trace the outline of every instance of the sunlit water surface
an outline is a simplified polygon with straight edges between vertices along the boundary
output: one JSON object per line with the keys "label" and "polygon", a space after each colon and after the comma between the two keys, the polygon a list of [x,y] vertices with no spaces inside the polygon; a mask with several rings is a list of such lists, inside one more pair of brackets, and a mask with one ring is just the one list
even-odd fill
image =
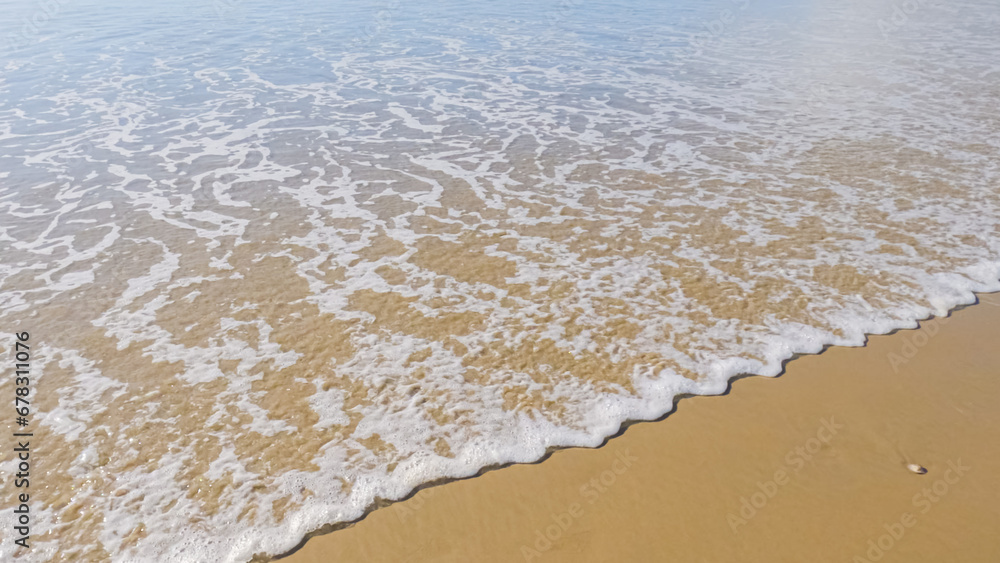
{"label": "sunlit water surface", "polygon": [[[283,552],[320,525],[357,519],[378,499],[397,499],[430,480],[472,475],[486,465],[538,459],[550,446],[597,445],[625,420],[654,418],[670,410],[677,393],[719,393],[736,373],[778,374],[782,360],[832,344],[861,345],[866,332],[885,332],[973,300],[972,290],[997,290],[1000,273],[1000,4],[992,1],[502,1],[153,3],[54,0],[0,3],[0,328],[32,334],[32,561],[246,561],[255,554]],[[13,556],[13,493],[0,496],[0,558]],[[18,469],[6,454],[0,466],[5,483]],[[0,397],[13,396],[12,378],[4,377]]]}

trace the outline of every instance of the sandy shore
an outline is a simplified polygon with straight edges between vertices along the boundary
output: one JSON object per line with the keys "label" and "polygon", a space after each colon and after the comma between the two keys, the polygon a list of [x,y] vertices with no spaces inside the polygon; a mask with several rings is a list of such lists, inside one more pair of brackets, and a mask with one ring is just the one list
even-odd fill
{"label": "sandy shore", "polygon": [[[922,328],[873,337],[865,348],[836,348],[789,362],[785,375],[772,379],[757,377],[738,380],[726,396],[686,398],[664,421],[635,424],[600,448],[560,450],[542,463],[507,467],[470,479],[425,489],[412,497],[376,511],[352,526],[310,539],[302,548],[281,560],[285,563],[346,562],[691,561],[718,562],[1000,562],[1000,344],[1000,294],[982,295],[980,304],[922,324]],[[923,475],[906,468],[908,463],[927,468]]]}

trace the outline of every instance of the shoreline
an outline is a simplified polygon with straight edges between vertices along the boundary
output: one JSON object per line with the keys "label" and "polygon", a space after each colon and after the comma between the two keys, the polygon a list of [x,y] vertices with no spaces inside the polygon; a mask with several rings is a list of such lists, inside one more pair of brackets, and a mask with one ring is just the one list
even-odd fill
{"label": "shoreline", "polygon": [[[977,294],[976,303],[957,306],[945,316],[921,320],[917,329],[898,329],[883,335],[869,335],[863,347],[827,346],[820,353],[795,355],[784,362],[781,374],[775,377],[736,376],[730,380],[726,391],[720,395],[692,395],[675,397],[673,410],[654,421],[629,421],[597,448],[555,448],[537,461],[485,468],[473,477],[425,484],[401,501],[380,501],[359,520],[325,526],[305,537],[294,550],[270,559],[290,563],[312,563],[331,560],[417,561],[474,559],[488,561],[536,560],[556,561],[573,559],[580,555],[579,542],[566,541],[588,523],[605,519],[610,513],[595,504],[621,504],[623,495],[635,501],[643,491],[659,497],[661,485],[655,480],[630,478],[631,466],[645,457],[636,453],[650,448],[649,434],[663,434],[677,438],[679,433],[699,432],[698,428],[711,423],[716,433],[732,423],[738,412],[749,404],[778,402],[776,395],[786,395],[790,392],[775,393],[776,389],[759,389],[775,382],[795,379],[795,387],[802,386],[806,373],[820,371],[829,381],[845,362],[859,364],[871,372],[887,371],[898,376],[901,370],[925,368],[909,365],[914,357],[950,355],[955,351],[940,350],[942,335],[962,333],[962,342],[969,342],[969,332],[978,332],[973,328],[984,324],[1000,330],[1000,293]],[[757,520],[758,512],[767,509],[772,499],[791,495],[778,493],[795,489],[798,473],[838,446],[833,439],[843,423],[835,416],[814,423],[816,435],[807,437],[799,447],[802,452],[779,455],[782,467],[760,473],[756,488],[746,490],[722,517],[723,532],[736,538]],[[899,474],[896,479],[927,479],[928,484],[937,485],[938,481],[927,477],[956,471],[939,459],[937,465],[915,461],[919,456],[904,454],[896,447]],[[464,521],[489,521],[505,514],[518,517],[503,519],[501,525],[490,525],[488,537],[481,529],[471,540],[467,533],[457,534],[452,531]],[[771,436],[746,435],[739,443],[704,444],[721,450],[747,449],[747,443],[772,441],[784,434],[776,432]],[[586,543],[596,543],[607,548],[615,548],[620,539],[607,528],[590,530]],[[643,510],[614,514],[619,518],[651,524],[660,511],[649,512],[650,506]],[[717,537],[718,526],[710,526],[711,530],[687,530],[683,536],[707,534],[703,541],[728,543]],[[986,527],[1000,523],[1000,495],[993,493],[994,507]],[[449,545],[458,544],[447,552],[422,555],[429,543]],[[716,484],[724,491],[726,483],[741,480],[731,467]],[[1000,354],[991,354],[981,345],[981,352],[988,356],[995,373],[1000,373]],[[1000,454],[989,452],[978,452],[990,458],[987,464],[1000,470]],[[872,365],[871,358],[861,359],[841,356],[869,356],[883,352],[882,366]],[[927,475],[917,475],[905,468],[910,463],[928,467]],[[579,474],[589,468],[595,477],[567,480],[567,473]],[[676,474],[681,468],[657,463],[662,474]],[[990,330],[978,331],[979,343],[989,345]],[[697,451],[697,437],[688,437],[683,446]],[[646,458],[680,455],[661,451],[645,453]],[[801,411],[809,401],[784,405],[791,410]],[[723,404],[706,405],[712,397],[730,397]],[[458,510],[469,514],[450,522],[448,516]],[[760,458],[765,447],[742,452]],[[537,521],[532,533],[525,534],[525,522]],[[519,497],[528,505],[512,506],[509,499]],[[652,538],[640,536],[629,540],[647,544]],[[554,510],[558,498],[566,498],[561,510]],[[912,354],[904,354],[905,341],[914,349]],[[868,561],[874,560],[880,549],[877,544]],[[912,553],[905,560],[931,561],[935,558],[915,559]],[[534,489],[528,498],[516,491]],[[880,560],[893,560],[886,549]],[[1000,406],[1000,393],[993,396],[995,406]],[[850,392],[851,385],[839,385],[842,392]],[[819,360],[832,355],[838,356],[837,361]],[[667,424],[664,420],[673,417],[684,419]],[[395,538],[408,538],[402,543],[386,541]],[[747,470],[760,469],[760,464],[750,464]],[[747,557],[747,553],[733,553],[730,557]],[[898,523],[906,533],[908,521]],[[732,494],[723,492],[716,496],[724,499]],[[830,366],[813,366],[816,362],[834,364]],[[785,541],[789,538],[774,537],[771,541]],[[698,401],[681,401],[685,398],[702,398]],[[865,561],[864,549],[856,553]],[[1000,392],[1000,381],[991,387]],[[675,482],[682,482],[678,475],[671,475]],[[889,525],[889,529],[899,532],[898,526]],[[627,480],[631,483],[627,488],[620,485]],[[606,461],[607,468],[601,469],[601,461]],[[905,404],[908,398],[895,398]],[[994,415],[994,422],[1000,422],[1000,416]],[[678,440],[668,442],[677,448]],[[691,557],[702,556],[695,550]],[[662,449],[663,440],[655,440]]]}

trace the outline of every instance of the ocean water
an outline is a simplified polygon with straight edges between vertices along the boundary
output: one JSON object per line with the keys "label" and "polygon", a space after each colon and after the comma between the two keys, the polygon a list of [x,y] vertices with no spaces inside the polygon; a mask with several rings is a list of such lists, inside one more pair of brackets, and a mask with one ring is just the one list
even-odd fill
{"label": "ocean water", "polygon": [[[0,461],[0,557],[39,561],[242,561],[291,549],[311,529],[360,517],[379,499],[399,499],[427,481],[473,475],[486,465],[537,460],[553,446],[596,446],[628,420],[656,418],[671,410],[677,394],[716,394],[737,374],[777,375],[784,359],[831,345],[861,346],[867,333],[883,333],[974,300],[973,291],[1000,291],[1000,4],[990,0],[746,0],[448,1],[139,3],[110,0],[4,1],[0,3],[0,319],[5,370],[13,366],[13,331],[31,333],[32,548],[23,554],[12,542],[15,462],[7,447]],[[0,378],[0,402],[14,401],[13,376]],[[4,414],[4,435],[24,429]]]}

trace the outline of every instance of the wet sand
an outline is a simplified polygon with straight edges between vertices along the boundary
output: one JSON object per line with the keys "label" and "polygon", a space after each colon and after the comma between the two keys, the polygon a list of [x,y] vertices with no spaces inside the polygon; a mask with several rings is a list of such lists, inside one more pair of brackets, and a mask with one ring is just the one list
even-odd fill
{"label": "wet sand", "polygon": [[312,538],[283,563],[349,562],[692,561],[985,562],[1000,561],[1000,364],[1000,294],[980,295],[981,303],[923,323],[920,329],[872,337],[864,348],[836,348],[789,362],[780,378],[753,377],[737,380],[725,396],[685,398],[665,420],[635,424],[597,449],[561,449],[539,464],[509,466],[474,478],[425,489],[408,499],[377,510],[352,526]]}

